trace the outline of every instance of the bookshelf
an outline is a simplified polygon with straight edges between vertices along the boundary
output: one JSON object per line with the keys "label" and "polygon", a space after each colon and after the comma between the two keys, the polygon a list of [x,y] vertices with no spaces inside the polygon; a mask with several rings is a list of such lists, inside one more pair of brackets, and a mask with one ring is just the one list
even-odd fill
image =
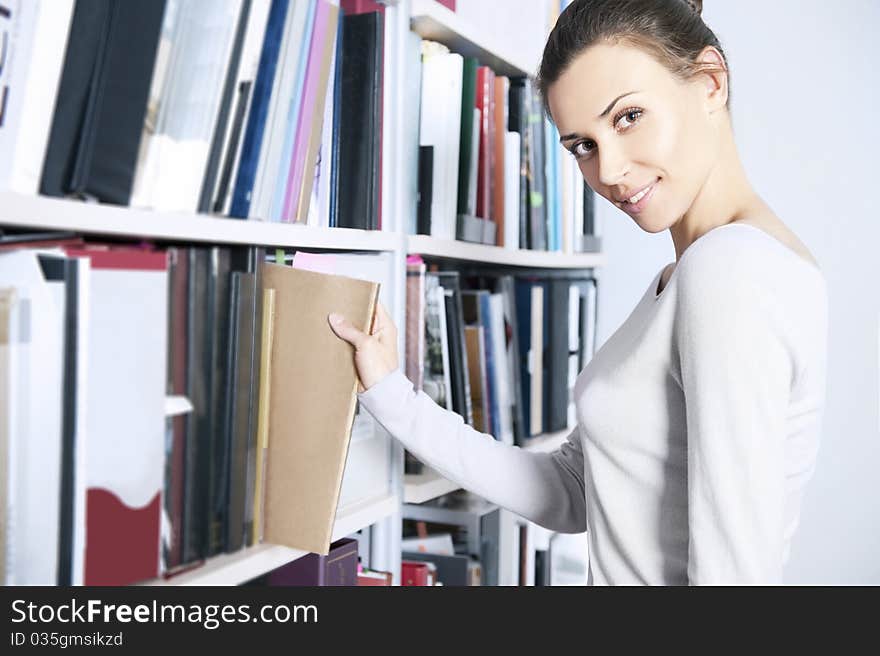
{"label": "bookshelf", "polygon": [[[405,474],[404,503],[413,504],[419,504],[460,489],[458,485],[444,477],[439,473],[425,465],[422,474]],[[545,453],[553,451],[563,443],[573,428],[569,428],[565,430],[544,434],[530,438],[527,444],[522,448],[527,451],[539,453]]]}
{"label": "bookshelf", "polygon": [[548,251],[517,250],[496,246],[440,239],[424,235],[408,235],[407,240],[408,252],[434,259],[496,265],[550,269],[585,269],[603,266],[605,261],[604,253],[568,253]]}
{"label": "bookshelf", "polygon": [[93,204],[5,191],[0,193],[0,206],[2,210],[2,225],[41,230],[48,229],[119,238],[236,245],[255,245],[279,248],[286,247],[370,251],[395,251],[400,249],[400,237],[393,233],[342,228],[329,228],[224,218],[207,215],[164,212],[129,207]]}
{"label": "bookshelf", "polygon": [[469,24],[454,12],[433,0],[412,0],[410,21],[413,30],[424,38],[439,42],[449,47],[451,51],[467,56],[477,57],[484,64],[490,66],[501,75],[533,75],[536,62],[529,61],[515,51],[514,40],[504,44],[484,37],[477,26]]}
{"label": "bookshelf", "polygon": [[[603,252],[566,253],[553,251],[530,251],[406,234],[404,209],[410,206],[407,187],[401,182],[405,159],[399,143],[403,141],[400,118],[407,110],[400,92],[405,67],[386,61],[385,125],[390,127],[384,136],[382,203],[386,210],[386,229],[375,231],[234,219],[194,213],[168,212],[53,198],[0,190],[0,227],[74,233],[92,238],[107,238],[135,243],[143,241],[173,244],[195,244],[392,253],[395,259],[394,308],[389,308],[400,331],[400,354],[403,363],[404,292],[406,275],[405,257],[411,253],[433,261],[503,267],[555,270],[587,270],[605,266],[606,257]],[[388,494],[340,507],[334,525],[333,540],[370,528],[376,531],[371,539],[372,567],[392,571],[397,582],[400,566],[400,533],[402,505],[424,503],[459,488],[429,468],[420,476],[403,476],[403,448],[396,443],[388,455],[393,460]],[[517,53],[514,39],[504,44],[485,38],[480,29],[433,0],[392,0],[387,3],[385,24],[388,52],[398,52],[409,29],[428,39],[439,41],[458,54],[475,57],[502,75],[520,76],[533,73],[534,64]],[[146,585],[238,585],[302,556],[305,552],[275,545],[262,544],[210,558],[197,567],[171,577],[151,580]],[[548,453],[559,446],[568,434],[568,430],[531,438],[525,450]],[[186,397],[166,397],[165,417],[173,417],[192,412],[193,405]]]}
{"label": "bookshelf", "polygon": [[[157,579],[146,583],[146,585],[238,585],[308,554],[306,552],[277,545],[261,544],[249,547],[234,553],[221,555],[210,558],[202,566],[190,571],[184,571],[167,579]],[[341,509],[337,515],[332,538],[334,541],[363,529],[387,517],[398,510],[399,504],[398,498],[394,495],[388,495],[374,500],[370,500]]]}

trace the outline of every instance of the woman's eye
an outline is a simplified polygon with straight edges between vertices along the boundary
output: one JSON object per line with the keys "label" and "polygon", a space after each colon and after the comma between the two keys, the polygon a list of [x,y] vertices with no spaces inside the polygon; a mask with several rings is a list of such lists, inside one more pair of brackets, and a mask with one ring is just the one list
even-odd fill
{"label": "woman's eye", "polygon": [[619,116],[616,122],[616,126],[620,129],[625,129],[630,127],[637,122],[641,117],[643,110],[634,108],[627,110]]}
{"label": "woman's eye", "polygon": [[571,149],[572,154],[577,158],[581,158],[589,156],[593,152],[593,147],[592,142],[586,141],[582,141],[573,145]]}

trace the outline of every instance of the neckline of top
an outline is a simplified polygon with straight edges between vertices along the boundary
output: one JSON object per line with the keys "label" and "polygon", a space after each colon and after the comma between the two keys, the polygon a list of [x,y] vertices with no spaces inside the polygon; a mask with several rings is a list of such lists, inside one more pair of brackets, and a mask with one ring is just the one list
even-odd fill
{"label": "neckline of top", "polygon": [[[816,265],[797,253],[765,230],[754,225],[740,221],[733,221],[713,228],[694,241],[682,254],[677,263],[671,262],[665,265],[655,277],[650,290],[655,301],[660,300],[666,290],[671,284],[682,261],[695,244],[712,233],[730,226],[745,227],[758,232],[772,241],[790,255],[816,273],[821,277],[823,272]],[[657,287],[663,274],[670,265],[675,265],[670,276],[662,290],[658,294]]]}

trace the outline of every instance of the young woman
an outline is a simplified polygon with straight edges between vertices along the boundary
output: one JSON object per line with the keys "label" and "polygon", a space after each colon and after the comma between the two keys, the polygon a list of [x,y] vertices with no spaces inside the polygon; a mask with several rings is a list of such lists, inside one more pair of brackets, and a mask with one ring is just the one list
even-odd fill
{"label": "young woman", "polygon": [[700,17],[701,3],[678,0],[576,0],[561,14],[545,48],[538,78],[545,105],[589,186],[648,232],[670,231],[677,258],[657,273],[633,311],[578,376],[574,392],[578,424],[561,448],[549,454],[531,453],[481,434],[413,388],[398,367],[396,330],[383,307],[369,336],[332,314],[329,321],[337,335],[353,344],[363,390],[359,400],[406,448],[454,482],[549,529],[561,532],[589,532],[589,582],[603,584],[685,584],[780,583],[806,484],[815,466],[825,394],[827,293],[824,277],[810,253],[750,186],[737,153],[729,113],[729,73],[722,47]]}

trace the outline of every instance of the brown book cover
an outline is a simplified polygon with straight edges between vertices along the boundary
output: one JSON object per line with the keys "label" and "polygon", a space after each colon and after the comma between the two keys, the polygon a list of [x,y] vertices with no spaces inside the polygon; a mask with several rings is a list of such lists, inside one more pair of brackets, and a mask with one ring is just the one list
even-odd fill
{"label": "brown book cover", "polygon": [[490,432],[489,420],[488,399],[486,384],[484,337],[483,326],[465,326],[466,342],[467,372],[469,378],[475,429],[482,432]]}
{"label": "brown book cover", "polygon": [[331,312],[343,314],[354,326],[365,332],[370,332],[379,289],[379,284],[339,276],[317,273],[269,263],[263,265],[264,289],[275,289],[275,320],[271,358],[269,424],[264,522],[264,538],[267,542],[327,555],[329,551],[356,404],[358,384],[352,346],[335,335],[326,319]]}

